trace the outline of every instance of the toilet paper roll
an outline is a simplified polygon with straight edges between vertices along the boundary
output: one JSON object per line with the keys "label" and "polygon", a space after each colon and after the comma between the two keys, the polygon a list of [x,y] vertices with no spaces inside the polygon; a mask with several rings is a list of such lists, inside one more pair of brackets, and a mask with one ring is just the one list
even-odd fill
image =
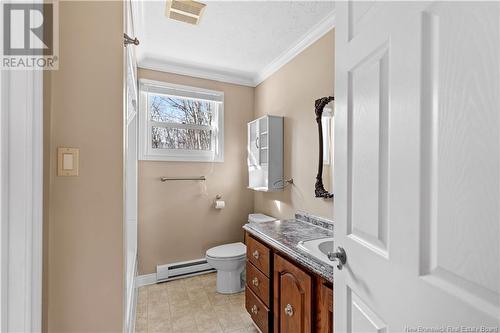
{"label": "toilet paper roll", "polygon": [[215,203],[215,208],[217,209],[221,209],[225,208],[225,201],[221,200],[216,200]]}

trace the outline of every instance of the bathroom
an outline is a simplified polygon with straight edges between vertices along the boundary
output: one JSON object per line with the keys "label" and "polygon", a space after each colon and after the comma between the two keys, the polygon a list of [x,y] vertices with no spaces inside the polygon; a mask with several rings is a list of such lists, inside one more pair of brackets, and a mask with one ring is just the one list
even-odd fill
{"label": "bathroom", "polygon": [[108,1],[51,1],[2,4],[4,46],[24,54],[0,54],[2,67],[26,56],[25,37],[32,32],[28,54],[54,59],[56,68],[3,68],[0,72],[0,189],[0,266],[0,332],[334,332],[365,333],[439,331],[499,332],[500,315],[500,133],[500,2],[424,1]]}
{"label": "bathroom", "polygon": [[[138,37],[139,45],[128,44],[138,99],[127,105],[138,105],[128,126],[137,126],[137,274],[138,292],[135,311],[135,332],[268,332],[273,319],[267,320],[264,327],[245,306],[246,224],[266,217],[269,221],[295,219],[296,214],[332,223],[334,198],[315,197],[317,162],[320,153],[318,123],[316,122],[315,100],[334,95],[334,5],[328,2],[289,2],[250,3],[208,2],[196,24],[180,22],[166,16],[165,2],[145,1],[139,8],[131,7],[131,17],[138,16],[130,36]],[[207,124],[206,120],[196,121],[187,113],[181,98],[195,97],[207,105],[198,106],[201,117],[210,109],[214,134],[205,150],[198,153],[203,144],[185,147],[183,137],[168,141],[174,131],[162,135],[155,127],[169,121],[168,128]],[[321,127],[323,132],[322,156],[323,182],[326,188],[332,187],[333,144],[333,102],[324,107]],[[222,21],[235,26],[239,16],[246,18],[241,22],[244,33],[226,33]],[[225,38],[210,44],[204,41],[204,37],[225,34]],[[254,25],[249,18],[259,18],[259,29],[249,30],[244,24]],[[194,44],[206,50],[202,55],[191,52]],[[277,43],[265,34],[274,34],[284,41]],[[331,237],[331,230],[325,229],[325,237]],[[267,299],[267,311],[273,307]],[[156,144],[154,134],[160,133]]]}

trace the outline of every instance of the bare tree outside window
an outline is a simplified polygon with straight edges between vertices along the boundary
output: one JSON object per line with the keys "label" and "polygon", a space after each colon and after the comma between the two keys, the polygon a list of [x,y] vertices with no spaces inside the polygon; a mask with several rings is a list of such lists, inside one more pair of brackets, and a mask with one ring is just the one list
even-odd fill
{"label": "bare tree outside window", "polygon": [[[213,102],[195,99],[182,98],[163,95],[156,95],[150,94],[148,100],[148,105],[150,112],[151,121],[155,121],[157,126],[152,126],[152,148],[163,149],[207,150],[211,150],[212,146],[212,130],[205,127],[212,127],[214,119],[214,114],[215,106]],[[176,128],[175,124],[181,124],[194,125],[193,128]],[[164,127],[157,123],[164,123],[170,125]],[[202,128],[195,128],[198,126]]]}
{"label": "bare tree outside window", "polygon": [[222,162],[224,158],[224,92],[154,81],[141,79],[139,84],[140,98],[139,108],[140,136],[139,155],[142,160],[209,162]]}

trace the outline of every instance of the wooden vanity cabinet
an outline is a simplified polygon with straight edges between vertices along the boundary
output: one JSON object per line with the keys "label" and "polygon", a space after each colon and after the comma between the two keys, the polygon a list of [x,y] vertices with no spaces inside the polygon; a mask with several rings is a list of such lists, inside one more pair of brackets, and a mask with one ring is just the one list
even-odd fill
{"label": "wooden vanity cabinet", "polygon": [[321,277],[309,271],[284,254],[247,233],[245,238],[247,247],[247,258],[245,300],[246,309],[257,327],[264,333],[273,332],[278,333],[333,333],[333,298],[332,284]]}
{"label": "wooden vanity cabinet", "polygon": [[310,333],[312,330],[311,311],[312,305],[312,279],[310,275],[295,265],[276,254],[274,256],[274,331],[286,333],[290,332],[305,333]]}

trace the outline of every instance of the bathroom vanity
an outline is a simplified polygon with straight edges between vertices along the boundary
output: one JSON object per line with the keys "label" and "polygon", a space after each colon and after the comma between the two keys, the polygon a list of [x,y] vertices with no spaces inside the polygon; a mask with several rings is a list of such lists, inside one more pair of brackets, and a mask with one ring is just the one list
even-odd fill
{"label": "bathroom vanity", "polygon": [[333,332],[333,267],[324,259],[312,254],[299,245],[305,240],[333,238],[333,223],[317,225],[312,222],[296,219],[258,223],[249,223],[244,226],[247,249],[246,284],[245,299],[246,308],[258,328],[263,332],[303,333],[316,332]]}

